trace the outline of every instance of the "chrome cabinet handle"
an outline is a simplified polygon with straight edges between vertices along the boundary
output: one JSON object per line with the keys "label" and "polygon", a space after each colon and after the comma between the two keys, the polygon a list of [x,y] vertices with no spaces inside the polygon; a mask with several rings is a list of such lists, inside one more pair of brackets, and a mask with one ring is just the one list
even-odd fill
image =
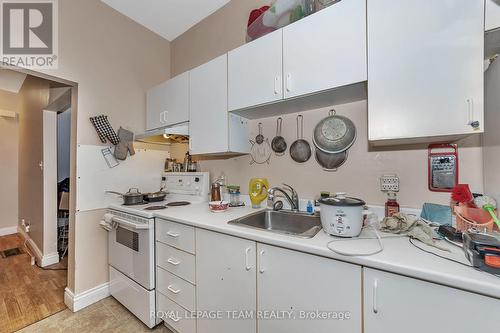
{"label": "chrome cabinet handle", "polygon": [[261,250],[259,254],[260,259],[259,262],[259,273],[263,274],[265,272],[263,262],[263,258],[265,251],[263,250]]}
{"label": "chrome cabinet handle", "polygon": [[177,294],[182,290],[178,289],[174,289],[173,286],[174,285],[169,285],[167,288],[169,291],[175,294]]}
{"label": "chrome cabinet handle", "polygon": [[373,289],[373,313],[377,314],[378,312],[377,295],[378,284],[378,280],[376,279],[374,280]]}
{"label": "chrome cabinet handle", "polygon": [[171,257],[171,258],[168,259],[167,262],[175,266],[179,265],[182,262],[176,259]]}
{"label": "chrome cabinet handle", "polygon": [[171,231],[168,231],[167,234],[169,236],[175,238],[179,237],[180,235],[179,233],[175,233]]}
{"label": "chrome cabinet handle", "polygon": [[470,125],[473,129],[477,129],[481,126],[480,125],[479,121],[475,120],[474,117],[474,101],[472,98],[468,98],[470,99],[467,99],[468,110],[468,114],[469,120],[468,125]]}
{"label": "chrome cabinet handle", "polygon": [[249,262],[249,256],[251,249],[252,248],[247,248],[245,252],[245,267],[246,271],[248,271],[252,268]]}

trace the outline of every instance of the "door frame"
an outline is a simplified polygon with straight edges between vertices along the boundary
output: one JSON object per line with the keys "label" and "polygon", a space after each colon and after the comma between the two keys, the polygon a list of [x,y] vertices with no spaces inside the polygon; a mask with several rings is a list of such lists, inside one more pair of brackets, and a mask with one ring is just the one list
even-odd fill
{"label": "door frame", "polygon": [[75,281],[75,227],[76,205],[76,167],[77,145],[78,105],[78,83],[73,81],[54,76],[44,73],[35,71],[28,69],[12,66],[0,61],[0,67],[51,81],[59,85],[71,87],[71,129],[70,152],[70,187],[71,189],[69,199],[69,231],[68,248],[67,289],[72,290],[74,289]]}

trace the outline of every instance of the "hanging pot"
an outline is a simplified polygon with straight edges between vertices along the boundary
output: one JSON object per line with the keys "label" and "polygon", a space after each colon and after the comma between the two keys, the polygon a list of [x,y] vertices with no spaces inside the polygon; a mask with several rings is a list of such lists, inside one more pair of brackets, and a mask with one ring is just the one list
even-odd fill
{"label": "hanging pot", "polygon": [[313,142],[316,148],[326,153],[335,154],[343,152],[350,148],[354,144],[356,137],[356,128],[353,122],[349,119],[347,117],[336,115],[336,111],[333,109],[329,111],[329,116],[321,120],[316,126],[313,133]]}

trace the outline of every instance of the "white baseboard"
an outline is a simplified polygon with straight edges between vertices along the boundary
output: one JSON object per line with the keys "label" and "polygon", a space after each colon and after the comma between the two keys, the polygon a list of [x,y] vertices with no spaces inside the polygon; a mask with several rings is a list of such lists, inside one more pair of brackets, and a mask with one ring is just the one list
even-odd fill
{"label": "white baseboard", "polygon": [[36,261],[39,266],[44,267],[55,264],[59,262],[59,256],[57,252],[43,255],[41,251],[36,244],[30,237],[23,229],[24,228],[17,226],[17,232],[19,232],[26,241],[26,244],[31,254],[35,256]]}
{"label": "white baseboard", "polygon": [[57,252],[48,254],[42,256],[40,260],[40,266],[43,267],[49,266],[55,264],[59,262],[59,254]]}
{"label": "white baseboard", "polygon": [[8,227],[0,228],[0,236],[10,235],[12,234],[16,234],[18,231],[17,225],[12,227]]}
{"label": "white baseboard", "polygon": [[76,295],[68,288],[65,289],[64,297],[64,301],[66,305],[71,311],[76,312],[107,297],[110,296],[109,289],[109,283],[107,282],[105,283],[85,291]]}

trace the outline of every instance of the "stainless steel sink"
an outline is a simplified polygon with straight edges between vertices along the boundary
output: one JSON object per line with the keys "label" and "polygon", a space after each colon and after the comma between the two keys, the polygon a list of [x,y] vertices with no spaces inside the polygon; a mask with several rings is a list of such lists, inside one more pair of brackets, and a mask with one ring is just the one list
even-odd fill
{"label": "stainless steel sink", "polygon": [[245,217],[228,222],[229,224],[234,225],[269,231],[271,232],[305,238],[313,238],[321,229],[320,216],[314,216],[301,213],[282,211],[264,210]]}

